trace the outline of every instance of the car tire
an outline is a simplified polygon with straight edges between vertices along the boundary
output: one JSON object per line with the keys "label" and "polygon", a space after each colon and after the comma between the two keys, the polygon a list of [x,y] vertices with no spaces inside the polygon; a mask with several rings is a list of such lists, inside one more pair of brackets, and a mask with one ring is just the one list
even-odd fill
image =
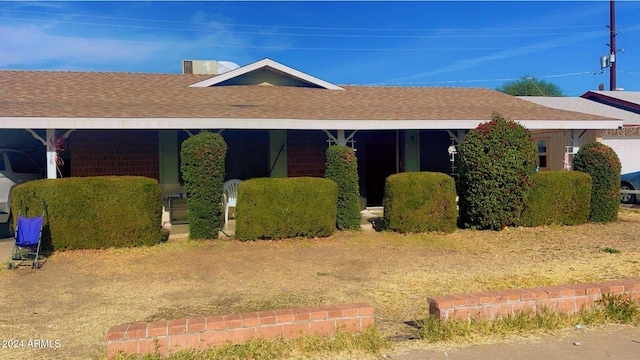
{"label": "car tire", "polygon": [[9,215],[8,221],[4,224],[0,223],[0,238],[6,238],[13,237],[15,236],[15,232],[14,228],[12,215]]}
{"label": "car tire", "polygon": [[[621,203],[626,204],[634,204],[636,201],[636,195],[634,194],[620,194],[620,199]],[[621,190],[634,190],[634,189],[630,184],[626,184],[626,183],[621,185]]]}

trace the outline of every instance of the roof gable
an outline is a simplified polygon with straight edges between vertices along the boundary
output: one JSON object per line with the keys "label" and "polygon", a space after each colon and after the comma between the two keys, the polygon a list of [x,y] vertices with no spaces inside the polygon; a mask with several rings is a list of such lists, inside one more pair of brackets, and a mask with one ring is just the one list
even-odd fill
{"label": "roof gable", "polygon": [[603,102],[596,101],[583,97],[554,97],[532,96],[519,96],[519,98],[548,107],[558,109],[578,112],[623,120],[625,126],[637,126],[640,122],[640,114],[616,107]]}
{"label": "roof gable", "polygon": [[589,91],[580,97],[620,109],[638,114],[640,114],[640,92],[612,91]]}
{"label": "roof gable", "polygon": [[272,85],[319,88],[333,90],[344,90],[343,88],[307,74],[267,58],[200,82],[190,85],[190,87],[203,87],[233,85]]}

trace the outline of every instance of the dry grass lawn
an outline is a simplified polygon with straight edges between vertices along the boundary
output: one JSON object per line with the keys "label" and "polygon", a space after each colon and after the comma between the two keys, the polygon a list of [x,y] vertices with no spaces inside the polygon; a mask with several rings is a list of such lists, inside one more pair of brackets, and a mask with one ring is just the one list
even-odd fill
{"label": "dry grass lawn", "polygon": [[[604,225],[592,224],[570,227],[512,228],[500,232],[461,230],[449,235],[437,234],[403,235],[372,231],[337,233],[332,237],[320,239],[246,242],[227,240],[192,242],[183,237],[172,237],[168,242],[152,248],[119,249],[59,252],[50,257],[42,269],[0,270],[0,339],[39,339],[60,340],[58,349],[0,349],[0,358],[102,358],[106,351],[105,333],[110,326],[130,322],[325,304],[368,302],[375,307],[377,325],[384,335],[395,340],[407,339],[415,335],[415,330],[404,322],[425,318],[428,311],[426,296],[431,295],[605,280],[640,276],[640,211],[622,209],[618,223]],[[601,251],[606,247],[621,250],[615,254]]]}

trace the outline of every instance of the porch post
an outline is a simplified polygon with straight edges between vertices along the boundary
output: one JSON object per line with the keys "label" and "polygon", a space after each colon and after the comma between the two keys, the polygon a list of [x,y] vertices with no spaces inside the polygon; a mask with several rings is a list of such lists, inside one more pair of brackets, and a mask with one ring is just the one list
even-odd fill
{"label": "porch post", "polygon": [[337,144],[339,145],[346,146],[345,130],[337,130]]}
{"label": "porch post", "polygon": [[349,141],[353,141],[352,140],[355,135],[357,131],[357,130],[354,131],[348,136],[345,135],[345,130],[336,130],[336,136],[332,136],[334,135],[327,129],[323,130],[329,139],[329,141],[333,141],[337,145],[347,146]]}
{"label": "porch post", "polygon": [[179,161],[178,163],[180,149],[179,149],[177,141],[177,130],[158,130],[159,164],[159,184],[170,184],[174,185],[179,184]]}
{"label": "porch post", "polygon": [[56,152],[52,143],[55,138],[55,129],[48,128],[46,131],[45,140],[39,135],[31,129],[24,129],[27,131],[37,140],[41,142],[46,148],[46,174],[48,179],[54,179],[58,177],[56,172],[57,168],[56,163]]}
{"label": "porch post", "polygon": [[454,176],[454,178],[458,175],[456,169],[457,169],[456,158],[457,151],[458,147],[461,143],[465,135],[466,131],[464,130],[456,130],[455,132],[451,130],[446,130],[450,137],[451,143],[448,149],[448,152],[450,157],[451,167],[451,171],[450,175]]}
{"label": "porch post", "polygon": [[419,130],[405,130],[404,153],[405,172],[415,172],[420,171],[420,135]]}
{"label": "porch post", "polygon": [[270,154],[269,159],[270,173],[270,177],[279,178],[283,178],[288,176],[287,157],[287,130],[269,130]]}
{"label": "porch post", "polygon": [[395,130],[395,137],[396,135],[395,142],[395,156],[396,174],[400,173],[400,130]]}
{"label": "porch post", "polygon": [[[48,128],[45,135],[46,139],[44,139],[34,131],[31,129],[24,129],[27,131],[37,140],[41,142],[46,148],[46,159],[47,163],[46,165],[47,179],[53,179],[57,178],[57,151],[62,149],[55,148],[57,147],[53,144],[56,140],[55,129]],[[65,141],[69,136],[76,129],[71,129],[61,136]]]}
{"label": "porch post", "polygon": [[579,135],[574,134],[574,130],[571,130],[571,140],[573,149],[573,154],[576,155],[580,148],[580,139],[584,134],[587,131],[585,130]]}
{"label": "porch post", "polygon": [[53,142],[55,138],[55,129],[48,128],[46,131],[46,141],[47,151],[46,155],[47,161],[47,179],[53,179],[57,178],[56,152],[53,145]]}

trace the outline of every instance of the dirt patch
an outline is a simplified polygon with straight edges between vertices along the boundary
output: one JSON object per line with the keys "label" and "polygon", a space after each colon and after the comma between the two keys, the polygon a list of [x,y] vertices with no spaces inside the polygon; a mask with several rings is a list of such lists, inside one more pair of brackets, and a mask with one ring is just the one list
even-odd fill
{"label": "dirt patch", "polygon": [[[501,232],[460,230],[452,234],[430,234],[402,235],[376,231],[342,232],[324,239],[241,242],[230,240],[191,242],[185,236],[173,237],[166,243],[150,248],[59,252],[50,257],[42,269],[0,270],[0,339],[59,340],[59,347],[44,348],[0,349],[0,358],[19,359],[28,357],[73,358],[101,358],[106,352],[105,335],[110,326],[122,323],[292,307],[355,302],[368,302],[375,307],[377,325],[386,336],[395,340],[415,337],[415,329],[406,323],[425,317],[428,311],[426,296],[433,295],[594,281],[640,276],[640,211],[621,210],[619,222],[606,225],[592,224],[570,227],[511,228]],[[605,247],[621,250],[614,254],[601,251]]]}

